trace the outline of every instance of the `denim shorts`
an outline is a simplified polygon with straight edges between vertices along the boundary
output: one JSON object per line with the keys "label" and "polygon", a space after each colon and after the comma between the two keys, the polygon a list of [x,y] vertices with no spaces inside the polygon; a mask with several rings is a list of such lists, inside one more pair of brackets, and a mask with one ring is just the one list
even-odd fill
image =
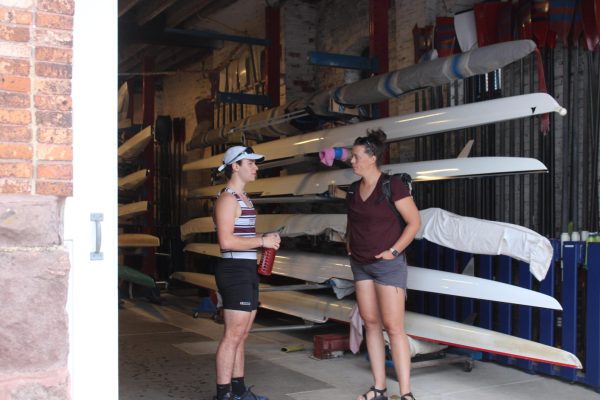
{"label": "denim shorts", "polygon": [[373,280],[377,283],[383,285],[392,286],[404,289],[407,289],[407,277],[408,267],[404,253],[391,260],[382,259],[368,264],[359,264],[351,259],[351,267],[355,281],[368,280]]}

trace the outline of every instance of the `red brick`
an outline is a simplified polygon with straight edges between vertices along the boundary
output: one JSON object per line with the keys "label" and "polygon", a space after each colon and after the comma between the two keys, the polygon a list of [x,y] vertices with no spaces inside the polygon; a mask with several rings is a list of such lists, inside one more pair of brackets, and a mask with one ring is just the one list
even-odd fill
{"label": "red brick", "polygon": [[31,129],[27,126],[0,125],[0,142],[28,142],[32,139]]}
{"label": "red brick", "polygon": [[39,127],[37,137],[39,143],[72,144],[72,129],[64,128]]}
{"label": "red brick", "polygon": [[29,32],[29,28],[21,27],[16,27],[4,26],[0,25],[0,40],[10,41],[15,42],[28,42],[30,37]]}
{"label": "red brick", "polygon": [[53,47],[72,47],[73,41],[73,36],[72,31],[52,29],[38,28],[35,31],[35,41],[36,45],[39,45]]}
{"label": "red brick", "polygon": [[21,125],[27,125],[31,123],[31,114],[29,110],[9,110],[0,108],[0,123],[8,124]]}
{"label": "red brick", "polygon": [[30,179],[5,178],[0,178],[0,193],[31,193],[31,184]]}
{"label": "red brick", "polygon": [[39,12],[36,16],[36,26],[41,27],[54,28],[58,29],[73,30],[73,17],[67,15],[51,14]]}
{"label": "red brick", "polygon": [[37,9],[40,11],[46,11],[55,13],[59,14],[72,15],[74,14],[74,0],[38,0],[37,5]]}
{"label": "red brick", "polygon": [[72,49],[66,48],[39,47],[38,47],[35,50],[35,56],[36,60],[41,61],[48,61],[57,63],[61,63],[70,64],[72,61]]}
{"label": "red brick", "polygon": [[71,80],[43,79],[35,79],[33,82],[34,89],[33,92],[34,94],[61,95],[59,94],[67,95],[71,95]]}
{"label": "red brick", "polygon": [[19,93],[5,92],[0,91],[0,108],[26,108],[30,107],[30,94]]}
{"label": "red brick", "polygon": [[33,151],[31,145],[27,144],[4,143],[0,145],[0,159],[24,159],[28,160],[32,159]]}
{"label": "red brick", "polygon": [[36,95],[34,98],[34,103],[36,108],[40,110],[63,111],[70,111],[72,108],[72,102],[70,96],[46,96]]}
{"label": "red brick", "polygon": [[46,195],[65,196],[65,197],[72,196],[73,192],[73,187],[72,182],[67,182],[61,181],[57,182],[45,181],[41,181],[37,180],[36,183],[36,194]]}
{"label": "red brick", "polygon": [[30,92],[30,79],[26,77],[16,76],[0,76],[0,90],[4,90],[16,92]]}
{"label": "red brick", "polygon": [[67,112],[38,111],[36,113],[36,121],[38,126],[51,127],[68,128],[72,127],[72,118],[71,113]]}
{"label": "red brick", "polygon": [[31,178],[33,169],[31,163],[0,163],[0,177],[6,177],[27,178]]}
{"label": "red brick", "polygon": [[40,164],[37,168],[37,177],[41,179],[64,180],[72,180],[72,164]]}
{"label": "red brick", "polygon": [[72,69],[71,65],[60,64],[48,63],[36,63],[35,68],[36,75],[43,77],[51,78],[64,79],[70,79],[72,76]]}
{"label": "red brick", "polygon": [[72,160],[72,147],[69,145],[40,144],[39,144],[37,148],[37,160],[58,161],[68,161]]}
{"label": "red brick", "polygon": [[28,60],[19,60],[7,58],[0,58],[0,74],[5,75],[28,76],[30,69],[30,64]]}
{"label": "red brick", "polygon": [[27,11],[11,9],[10,8],[0,7],[0,22],[15,24],[24,25],[30,25],[32,21],[32,13]]}

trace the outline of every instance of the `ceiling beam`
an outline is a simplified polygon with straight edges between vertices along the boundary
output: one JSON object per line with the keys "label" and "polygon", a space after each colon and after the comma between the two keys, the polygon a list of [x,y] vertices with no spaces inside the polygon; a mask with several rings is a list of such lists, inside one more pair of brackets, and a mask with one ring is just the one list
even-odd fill
{"label": "ceiling beam", "polygon": [[178,0],[152,0],[145,2],[143,7],[137,13],[135,18],[137,26],[142,26],[148,22],[152,20],[162,13],[174,4]]}
{"label": "ceiling beam", "polygon": [[194,1],[186,0],[179,0],[177,4],[176,4],[167,11],[166,22],[166,27],[176,27],[187,19],[191,16],[196,14],[215,0],[198,0]]}
{"label": "ceiling beam", "polygon": [[218,32],[204,30],[190,29],[185,29],[167,28],[164,33],[169,33],[181,35],[182,37],[211,39],[215,40],[219,40],[250,44],[263,46],[267,46],[271,44],[270,39],[260,38],[256,38],[248,36],[229,35]]}
{"label": "ceiling beam", "polygon": [[121,17],[138,4],[141,0],[119,0],[118,3],[118,16]]}
{"label": "ceiling beam", "polygon": [[166,25],[168,27],[175,27],[193,18],[197,18],[197,14],[205,15],[209,15],[223,9],[236,2],[238,0],[204,0],[198,1],[180,0],[177,5],[172,7],[167,14]]}
{"label": "ceiling beam", "polygon": [[214,49],[219,49],[223,47],[223,41],[221,40],[195,36],[184,34],[176,31],[174,32],[158,30],[156,28],[134,27],[128,24],[119,24],[119,44],[138,43],[179,47],[200,47]]}

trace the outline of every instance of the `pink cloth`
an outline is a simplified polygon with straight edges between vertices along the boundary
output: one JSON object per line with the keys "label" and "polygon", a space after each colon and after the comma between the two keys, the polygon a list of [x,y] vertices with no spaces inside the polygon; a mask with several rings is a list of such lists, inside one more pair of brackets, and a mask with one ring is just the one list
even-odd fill
{"label": "pink cloth", "polygon": [[349,158],[349,153],[348,149],[341,147],[329,147],[322,149],[319,153],[320,161],[324,164],[328,166],[332,166],[335,159],[341,160],[345,160]]}
{"label": "pink cloth", "polygon": [[349,343],[350,349],[354,354],[358,353],[361,344],[363,339],[363,321],[360,315],[357,304],[355,304],[350,313],[350,326]]}

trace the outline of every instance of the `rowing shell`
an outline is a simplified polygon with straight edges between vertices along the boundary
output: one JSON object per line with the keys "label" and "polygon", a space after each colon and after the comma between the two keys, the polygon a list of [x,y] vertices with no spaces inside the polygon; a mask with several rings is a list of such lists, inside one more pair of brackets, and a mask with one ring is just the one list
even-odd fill
{"label": "rowing shell", "polygon": [[[437,208],[420,209],[421,226],[415,238],[427,240],[438,245],[473,254],[504,255],[529,263],[530,272],[540,281],[544,279],[552,261],[553,249],[548,239],[534,231],[518,225],[501,222],[462,216]],[[328,240],[343,242],[346,229],[347,214],[259,214],[256,219],[256,232],[269,232],[278,231],[282,237],[294,237],[304,235],[330,234]],[[183,240],[196,233],[207,233],[216,231],[211,217],[193,219],[182,225],[180,231]]]}
{"label": "rowing shell", "polygon": [[133,190],[140,186],[147,178],[149,171],[148,169],[142,169],[123,177],[118,179],[118,186],[119,190]]}
{"label": "rowing shell", "polygon": [[[415,182],[453,179],[470,177],[526,173],[534,173],[547,172],[545,165],[538,160],[532,158],[510,157],[474,157],[472,158],[460,158],[385,165],[381,167],[381,171],[389,174],[408,173]],[[327,192],[329,185],[346,186],[361,178],[350,168],[344,169],[328,170],[321,172],[309,173],[261,179],[248,183],[245,187],[246,192],[252,195],[261,197],[285,195],[292,195],[297,196],[321,194]],[[188,194],[188,198],[203,198],[214,197],[226,185],[214,185],[191,190]]]}
{"label": "rowing shell", "polygon": [[[319,235],[332,230],[342,237],[345,233],[346,229],[346,214],[259,214],[256,219],[256,232],[271,232],[278,231],[282,237],[295,237],[305,235]],[[207,233],[215,231],[215,226],[212,217],[203,217],[190,220],[181,226],[180,230],[182,240],[196,233]]]}
{"label": "rowing shell", "polygon": [[155,236],[147,234],[118,234],[118,247],[156,247],[160,246],[160,239]]}
{"label": "rowing shell", "polygon": [[[407,334],[413,338],[517,358],[580,369],[583,365],[575,355],[560,349],[509,335],[452,321],[412,312],[405,311],[405,327]],[[329,296],[309,293],[293,292],[261,292],[260,297],[260,307],[298,317],[310,322],[323,323],[330,319],[349,323],[351,311],[355,303],[350,300],[335,300]],[[205,274],[188,272],[175,272],[171,277],[202,287],[216,290],[216,286],[214,276]]]}
{"label": "rowing shell", "polygon": [[118,206],[118,218],[127,218],[142,214],[148,212],[148,201],[133,202],[135,203],[123,204]]}
{"label": "rowing shell", "polygon": [[335,116],[330,107],[331,99],[340,104],[361,106],[377,103],[390,98],[395,98],[418,89],[435,86],[476,75],[493,71],[524,57],[535,49],[535,43],[530,40],[518,40],[491,45],[466,52],[421,63],[331,89],[321,91],[302,99],[298,99],[283,106],[273,108],[241,120],[234,121],[218,128],[208,130],[204,123],[198,124],[188,145],[188,150],[226,142],[233,133],[240,131],[248,134],[272,136],[289,136],[301,132],[290,123],[293,119],[309,115],[326,116]]}
{"label": "rowing shell", "polygon": [[[556,299],[547,295],[527,289],[492,280],[437,270],[408,266],[408,274],[407,289],[493,301],[553,309],[562,310],[561,306]],[[348,257],[322,254],[279,250],[276,256],[273,267],[273,273],[279,275],[316,283],[324,283],[332,279],[354,280],[349,263]],[[212,256],[220,257],[220,251],[218,245],[205,243],[195,243],[186,246],[184,250]]]}
{"label": "rowing shell", "polygon": [[[374,120],[271,141],[253,146],[254,152],[265,155],[266,160],[272,160],[310,153],[317,153],[322,149],[328,147],[350,147],[356,138],[365,135],[368,130],[381,129],[386,133],[388,141],[404,139],[498,122],[553,112],[566,116],[566,110],[562,107],[549,95],[544,93],[529,94],[479,102]],[[222,164],[223,154],[214,156],[184,164],[182,170],[187,171],[218,167]]]}
{"label": "rowing shell", "polygon": [[149,126],[144,129],[129,139],[118,148],[118,157],[119,161],[128,160],[132,159],[138,156],[145,148],[152,139],[152,126]]}

